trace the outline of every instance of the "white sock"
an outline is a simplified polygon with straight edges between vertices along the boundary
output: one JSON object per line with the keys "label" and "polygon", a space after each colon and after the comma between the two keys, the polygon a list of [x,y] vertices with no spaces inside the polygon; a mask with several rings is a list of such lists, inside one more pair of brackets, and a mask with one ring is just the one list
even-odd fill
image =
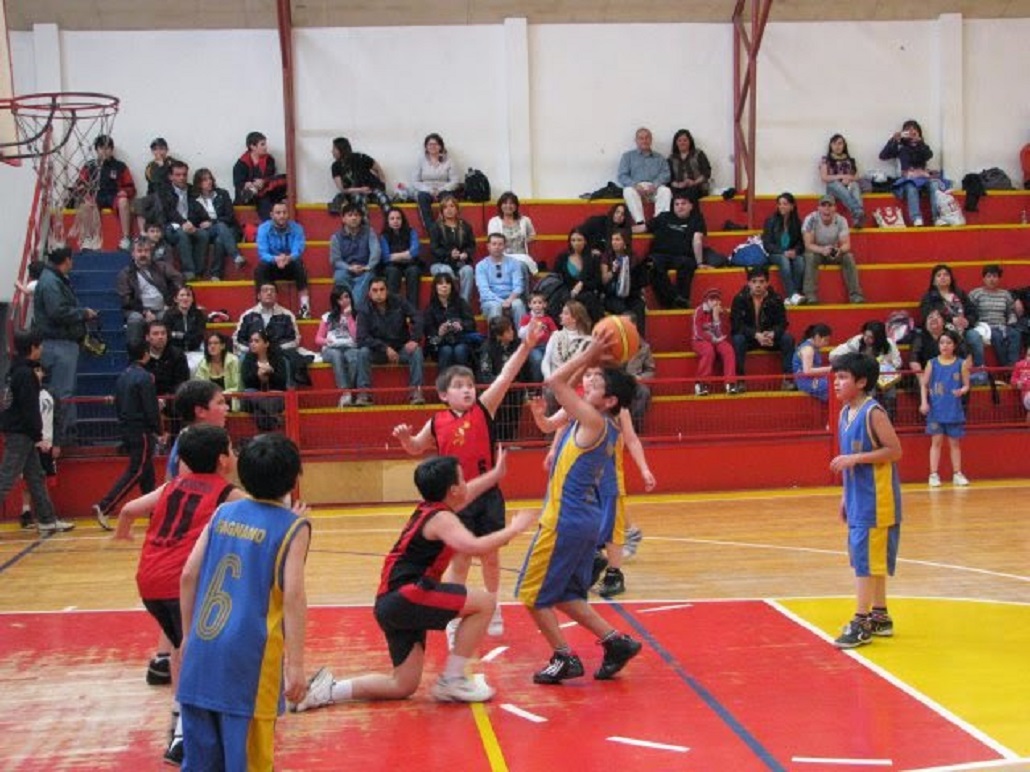
{"label": "white sock", "polygon": [[175,727],[173,731],[173,738],[181,738],[183,735],[183,727],[182,718],[180,714],[176,714]]}
{"label": "white sock", "polygon": [[353,681],[350,679],[339,681],[334,681],[330,691],[330,695],[333,702],[340,702],[352,699],[353,693]]}
{"label": "white sock", "polygon": [[443,676],[448,679],[461,678],[465,676],[465,669],[469,658],[459,656],[452,653],[448,655],[443,674]]}

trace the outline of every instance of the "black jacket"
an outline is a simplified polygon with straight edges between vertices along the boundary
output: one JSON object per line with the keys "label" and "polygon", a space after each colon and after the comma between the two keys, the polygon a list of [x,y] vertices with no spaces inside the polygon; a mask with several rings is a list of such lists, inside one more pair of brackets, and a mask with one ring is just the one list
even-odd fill
{"label": "black jacket", "polygon": [[654,235],[649,255],[694,256],[693,238],[696,233],[707,234],[704,217],[696,206],[685,220],[678,217],[671,211],[661,213],[647,223],[647,229]]}
{"label": "black jacket", "polygon": [[124,432],[160,433],[159,407],[154,378],[150,372],[138,363],[132,363],[116,380],[114,399],[116,415]]}
{"label": "black jacket", "polygon": [[[215,212],[215,221],[223,223],[231,228],[235,231],[238,231],[239,226],[235,216],[232,196],[224,188],[214,188],[212,195],[212,202]],[[201,205],[199,194],[193,201],[202,209],[204,209],[203,203]],[[239,234],[236,239],[239,240]]]}
{"label": "black jacket", "polygon": [[38,282],[34,295],[33,329],[39,331],[44,339],[80,341],[86,336],[85,309],[80,307],[69,279],[50,265],[46,265]]}
{"label": "black jacket", "polygon": [[36,442],[42,441],[42,422],[39,397],[40,391],[40,382],[36,372],[41,366],[38,361],[25,358],[17,358],[12,361],[7,377],[8,381],[6,388],[10,388],[11,404],[0,416],[0,429],[5,433],[26,435]]}
{"label": "black jacket", "polygon": [[450,332],[441,339],[439,335],[439,328],[446,321],[456,321],[461,323],[462,333],[476,332],[476,325],[474,316],[469,303],[459,296],[452,295],[449,304],[445,307],[439,303],[431,301],[422,314],[423,322],[422,326],[427,340],[427,348],[434,353],[439,345],[454,345],[463,341],[461,333]]}
{"label": "black jacket", "polygon": [[366,303],[358,314],[357,325],[358,346],[369,348],[375,354],[384,354],[388,346],[398,351],[408,342],[412,340],[420,342],[423,335],[423,324],[421,315],[406,299],[389,293],[383,310],[376,307],[370,301]]}
{"label": "black jacket", "polygon": [[175,187],[169,183],[158,186],[158,194],[161,204],[161,209],[165,224],[170,225],[174,224],[181,225],[188,221],[198,227],[203,223],[211,220],[206,210],[196,199],[192,192],[187,187],[186,194],[188,216],[184,219],[178,210],[178,197]]}
{"label": "black jacket", "polygon": [[295,316],[289,310],[276,305],[266,327],[259,304],[243,314],[238,325],[235,338],[239,350],[245,352],[249,347],[250,338],[254,332],[263,330],[271,342],[276,344],[281,348],[296,348],[298,341],[298,332]]}
{"label": "black jacket", "polygon": [[[439,221],[431,225],[429,232],[430,241],[431,263],[440,263],[448,265],[456,272],[464,265],[472,266],[475,260],[476,244],[473,229],[466,221],[461,220],[459,226],[453,229],[445,226]],[[467,254],[468,258],[464,264],[452,258],[451,253],[454,248]]]}
{"label": "black jacket", "polygon": [[[951,323],[954,315],[935,286],[921,297],[919,309],[921,320],[924,324],[927,316],[931,311],[936,310],[942,314],[946,323]],[[953,289],[953,293],[962,305],[963,313],[967,320],[970,327],[976,326],[978,320],[977,307],[972,302],[964,291],[957,289]]]}
{"label": "black jacket", "polygon": [[164,321],[168,329],[170,342],[184,351],[195,351],[203,347],[206,328],[206,318],[204,313],[194,304],[185,315],[175,306],[171,307],[164,316]]}
{"label": "black jacket", "polygon": [[[122,269],[116,277],[116,290],[120,298],[123,312],[127,313],[131,311],[143,313],[142,297],[139,287],[139,269],[134,261],[130,261],[129,265]],[[155,287],[161,292],[166,306],[172,306],[175,296],[184,283],[181,275],[171,265],[167,260],[151,261],[146,270]]]}
{"label": "black jacket", "polygon": [[153,383],[157,394],[164,395],[173,394],[179,386],[190,378],[187,360],[184,353],[173,345],[169,344],[165,348],[160,357],[151,356],[146,366],[146,370],[153,376]]}
{"label": "black jacket", "polygon": [[774,213],[765,221],[762,236],[763,246],[768,254],[782,254],[788,249],[794,249],[798,255],[804,255],[805,249],[800,220],[792,217],[788,222],[787,228],[789,236],[789,242],[787,247],[782,247],[781,240],[784,230],[784,220],[778,213]]}
{"label": "black jacket", "polygon": [[778,341],[789,325],[783,300],[770,287],[756,314],[750,292],[750,287],[746,285],[733,298],[731,306],[731,321],[732,333],[741,335],[750,340],[759,332],[773,331]]}
{"label": "black jacket", "polygon": [[249,352],[240,359],[241,383],[244,389],[251,389],[261,391],[279,391],[286,390],[288,385],[286,360],[281,352],[270,350],[268,354],[269,363],[273,366],[273,372],[266,383],[262,384],[257,371],[257,357]]}

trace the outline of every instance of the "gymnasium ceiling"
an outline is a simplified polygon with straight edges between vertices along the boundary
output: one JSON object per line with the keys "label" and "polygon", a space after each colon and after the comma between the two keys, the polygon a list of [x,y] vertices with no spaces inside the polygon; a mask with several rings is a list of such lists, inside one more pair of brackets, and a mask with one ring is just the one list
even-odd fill
{"label": "gymnasium ceiling", "polygon": [[[294,26],[307,27],[491,24],[509,17],[526,17],[530,23],[611,23],[677,21],[682,22],[728,22],[735,0],[502,0],[291,0]],[[36,23],[54,23],[66,30],[196,29],[276,28],[276,0],[5,0],[10,30],[30,30]],[[968,18],[1030,18],[1030,0],[773,0],[771,21],[888,20],[933,19],[944,13],[959,13]]]}

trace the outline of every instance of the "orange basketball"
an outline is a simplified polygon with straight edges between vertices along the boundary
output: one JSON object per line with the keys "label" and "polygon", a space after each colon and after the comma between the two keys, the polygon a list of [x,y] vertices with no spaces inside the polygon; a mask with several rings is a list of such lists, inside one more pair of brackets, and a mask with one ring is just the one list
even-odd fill
{"label": "orange basketball", "polygon": [[613,359],[620,364],[624,364],[635,356],[639,348],[640,340],[639,334],[630,317],[610,315],[598,321],[594,327],[595,334],[604,331],[608,331],[612,340],[609,351]]}

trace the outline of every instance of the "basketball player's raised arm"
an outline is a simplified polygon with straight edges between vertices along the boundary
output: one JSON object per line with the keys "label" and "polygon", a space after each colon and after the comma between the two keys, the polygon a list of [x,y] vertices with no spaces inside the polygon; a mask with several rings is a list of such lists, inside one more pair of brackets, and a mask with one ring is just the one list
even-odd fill
{"label": "basketball player's raised arm", "polygon": [[129,502],[123,506],[119,514],[115,532],[112,538],[116,540],[132,540],[131,528],[134,522],[141,517],[151,515],[155,509],[165,485],[161,485],[160,487]]}
{"label": "basketball player's raised arm", "polygon": [[584,349],[565,362],[545,379],[545,385],[551,389],[556,399],[571,419],[579,423],[579,431],[575,440],[581,447],[594,443],[604,429],[605,419],[602,413],[578,394],[573,384],[574,376],[583,369],[600,361],[607,347],[607,340],[595,336]]}
{"label": "basketball player's raised arm", "polygon": [[406,424],[397,425],[393,430],[393,437],[398,440],[402,447],[409,455],[418,456],[436,449],[436,442],[432,435],[431,418],[415,436],[411,434],[412,429],[410,425]]}
{"label": "basketball player's raised arm", "polygon": [[468,555],[480,555],[489,553],[507,544],[513,538],[536,522],[539,516],[539,511],[523,510],[518,511],[507,526],[501,530],[482,536],[475,536],[465,527],[454,513],[446,510],[438,513],[426,525],[423,533],[427,538],[442,541],[457,552]]}
{"label": "basketball player's raised arm", "polygon": [[525,337],[515,352],[504,365],[501,371],[490,386],[480,396],[480,402],[491,416],[495,415],[508,390],[522,369],[530,352],[538,345],[546,330],[542,323],[531,322],[527,328]]}

